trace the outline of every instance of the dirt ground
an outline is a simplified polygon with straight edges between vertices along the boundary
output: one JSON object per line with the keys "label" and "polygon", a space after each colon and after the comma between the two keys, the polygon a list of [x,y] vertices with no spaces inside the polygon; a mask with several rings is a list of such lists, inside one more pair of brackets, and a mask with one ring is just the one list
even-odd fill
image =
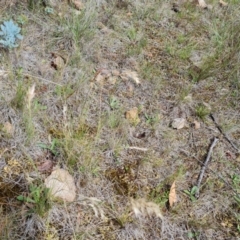
{"label": "dirt ground", "polygon": [[[17,40],[18,47],[10,49],[1,46],[0,55],[0,239],[83,239],[162,240],[195,239],[199,240],[216,239],[240,239],[240,75],[239,71],[240,33],[239,5],[237,0],[221,1],[206,1],[208,8],[201,8],[196,1],[126,0],[28,1],[0,1],[1,23],[11,19],[21,28],[22,40]],[[76,198],[72,203],[51,198],[44,186],[45,179],[57,168],[66,169],[74,179],[76,187]],[[203,178],[200,184],[199,177],[202,171]],[[211,149],[214,138],[218,140]],[[198,185],[199,197],[195,196]],[[205,162],[209,153],[209,164]]]}

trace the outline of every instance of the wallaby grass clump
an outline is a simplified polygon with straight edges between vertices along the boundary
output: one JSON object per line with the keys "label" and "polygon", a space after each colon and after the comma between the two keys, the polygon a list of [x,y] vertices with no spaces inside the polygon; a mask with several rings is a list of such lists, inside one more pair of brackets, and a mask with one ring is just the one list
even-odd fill
{"label": "wallaby grass clump", "polygon": [[[236,1],[229,1],[227,7],[219,5],[217,0],[211,1],[212,9],[203,10],[192,1],[182,1],[178,4],[174,1],[83,1],[80,10],[73,1],[57,1],[29,1],[13,2],[4,7],[4,19],[12,19],[20,24],[24,37],[20,46],[1,55],[0,86],[0,177],[0,200],[0,236],[4,239],[211,239],[234,239],[240,237],[238,150],[240,146],[239,97],[239,7]],[[47,160],[57,166],[68,170],[74,178],[77,189],[77,199],[68,204],[52,200],[43,180],[51,173],[38,171],[38,165]],[[220,140],[214,149],[200,188],[200,198],[195,197],[197,179],[209,147],[214,136]],[[143,202],[157,210],[158,215],[136,214],[130,200],[135,203]],[[186,125],[180,130],[172,129],[170,122],[177,118],[185,118]],[[169,207],[169,191],[175,180],[177,201],[173,206]],[[138,113],[133,122],[126,113],[133,109]],[[149,211],[145,207],[138,212]],[[200,127],[193,125],[197,121]],[[129,72],[135,75],[128,77]]]}

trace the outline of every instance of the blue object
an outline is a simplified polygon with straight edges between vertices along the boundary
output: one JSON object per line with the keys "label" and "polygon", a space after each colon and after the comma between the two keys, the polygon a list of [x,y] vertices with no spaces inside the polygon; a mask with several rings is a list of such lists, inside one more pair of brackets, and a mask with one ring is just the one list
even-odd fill
{"label": "blue object", "polygon": [[6,48],[14,48],[18,46],[18,44],[16,44],[16,41],[17,39],[22,40],[23,38],[24,37],[20,34],[21,28],[19,28],[17,24],[13,24],[15,23],[11,20],[9,21],[4,21],[4,22],[0,27],[1,28],[0,35],[0,44],[1,44]]}

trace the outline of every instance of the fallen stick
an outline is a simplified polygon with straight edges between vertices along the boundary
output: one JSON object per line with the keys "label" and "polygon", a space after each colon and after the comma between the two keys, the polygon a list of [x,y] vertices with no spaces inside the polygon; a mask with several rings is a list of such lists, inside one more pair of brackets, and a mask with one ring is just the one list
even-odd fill
{"label": "fallen stick", "polygon": [[127,149],[134,150],[144,151],[148,151],[148,149],[147,148],[133,147],[126,147]]}
{"label": "fallen stick", "polygon": [[[232,187],[233,186],[229,184],[220,174],[213,170],[209,167],[208,166],[208,170],[209,170],[221,180],[224,184],[230,188],[231,188],[231,189],[237,196],[238,192]],[[185,155],[189,157],[193,157],[196,161],[202,164],[202,160],[201,162],[197,157],[193,156],[188,152],[182,149],[180,151],[184,153]]]}
{"label": "fallen stick", "polygon": [[217,123],[215,118],[213,114],[211,112],[210,116],[215,125],[219,131],[231,145],[237,152],[240,152],[240,151],[236,145],[232,142],[226,134],[227,133],[224,133],[222,129],[218,123]]}
{"label": "fallen stick", "polygon": [[210,160],[213,149],[217,143],[219,139],[215,137],[210,147],[206,158],[202,166],[200,173],[198,177],[197,184],[197,190],[195,194],[195,197],[198,198],[199,196],[199,192],[201,184],[205,171]]}

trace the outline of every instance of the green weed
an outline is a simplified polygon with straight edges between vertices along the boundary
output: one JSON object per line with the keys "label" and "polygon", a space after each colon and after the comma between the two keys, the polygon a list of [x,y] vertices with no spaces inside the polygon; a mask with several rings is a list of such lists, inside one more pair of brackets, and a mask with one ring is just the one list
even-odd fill
{"label": "green weed", "polygon": [[64,99],[66,99],[72,95],[75,91],[76,90],[74,90],[72,85],[66,84],[68,85],[62,86],[56,86],[55,91],[56,95],[63,98]]}
{"label": "green weed", "polygon": [[138,33],[137,35],[137,31],[136,28],[132,27],[131,28],[127,30],[127,37],[129,38],[130,42],[134,44],[135,42],[136,44]]}
{"label": "green weed", "polygon": [[29,19],[28,18],[26,15],[22,14],[21,15],[17,17],[17,22],[22,25],[23,25],[27,24]]}
{"label": "green weed", "polygon": [[111,96],[109,99],[109,104],[111,109],[114,110],[118,109],[119,107],[119,103],[118,99],[114,96]]}
{"label": "green weed", "polygon": [[74,14],[63,21],[62,24],[63,28],[59,29],[60,32],[57,34],[60,36],[66,36],[71,37],[76,50],[81,48],[82,40],[87,41],[91,40],[94,36],[95,35],[96,27],[95,21],[96,21],[97,12],[94,7],[94,3],[90,1],[89,3],[78,15]]}
{"label": "green weed", "polygon": [[205,105],[201,104],[200,104],[198,105],[197,106],[195,110],[195,113],[200,119],[204,120],[210,113],[209,107],[208,109]]}
{"label": "green weed", "polygon": [[232,182],[233,188],[236,192],[237,193],[234,197],[235,200],[240,207],[240,175],[235,174],[230,178],[232,178]]}
{"label": "green weed", "polygon": [[184,190],[183,192],[188,195],[191,200],[192,201],[196,201],[197,200],[195,196],[196,193],[198,189],[197,186],[193,186],[190,190]]}
{"label": "green weed", "polygon": [[56,149],[59,142],[55,137],[51,143],[51,145],[47,145],[43,143],[38,143],[37,145],[42,148],[45,149],[49,150],[52,154],[56,156],[57,154],[58,156],[58,150]]}
{"label": "green weed", "polygon": [[30,100],[28,92],[29,90],[27,91],[25,86],[24,85],[21,81],[19,81],[17,87],[15,96],[12,100],[11,103],[12,107],[13,107],[18,110],[21,110],[22,112],[23,117],[22,117],[25,128],[26,134],[27,134],[28,142],[33,137],[35,132],[35,128],[32,120],[33,114],[32,99]]}
{"label": "green weed", "polygon": [[146,121],[146,123],[152,126],[158,122],[159,122],[159,116],[157,115],[149,115],[146,113],[144,114]]}
{"label": "green weed", "polygon": [[[142,78],[150,80],[154,78],[160,74],[160,69],[158,65],[157,67],[157,64],[145,61],[142,63],[141,70],[141,74]],[[158,84],[159,82],[159,77],[158,79]]]}
{"label": "green weed", "polygon": [[37,214],[42,217],[46,214],[51,207],[50,197],[49,193],[49,189],[47,188],[43,185],[42,184],[38,185],[30,184],[29,189],[29,193],[28,193],[25,195],[19,195],[17,198],[17,200],[21,201],[26,204],[29,208],[28,214],[30,215],[34,213]]}
{"label": "green weed", "polygon": [[127,49],[128,49],[128,54],[131,55],[139,54],[141,53],[143,48],[146,47],[147,43],[147,39],[141,36],[137,30],[135,30],[137,29],[133,27],[129,29],[128,28],[126,35],[127,33],[127,35],[129,42]]}
{"label": "green weed", "polygon": [[29,0],[27,1],[28,5],[28,9],[33,11],[36,10],[37,10],[41,7],[43,7],[43,1],[41,0],[36,0],[38,1],[34,0]]}
{"label": "green weed", "polygon": [[121,117],[118,112],[114,111],[115,112],[109,112],[107,116],[108,116],[107,122],[110,128],[116,128],[120,125],[121,121]]}
{"label": "green weed", "polygon": [[38,99],[35,99],[33,102],[33,108],[34,112],[36,112],[40,111],[48,109],[47,108],[47,106],[41,104]]}
{"label": "green weed", "polygon": [[167,204],[169,197],[169,189],[165,189],[164,190],[163,185],[158,185],[156,189],[152,190],[149,195],[150,199],[151,199],[161,207],[163,207]]}
{"label": "green weed", "polygon": [[16,93],[14,98],[12,99],[11,104],[13,108],[21,110],[23,109],[23,107],[25,104],[26,89],[23,83],[19,81],[17,85]]}

